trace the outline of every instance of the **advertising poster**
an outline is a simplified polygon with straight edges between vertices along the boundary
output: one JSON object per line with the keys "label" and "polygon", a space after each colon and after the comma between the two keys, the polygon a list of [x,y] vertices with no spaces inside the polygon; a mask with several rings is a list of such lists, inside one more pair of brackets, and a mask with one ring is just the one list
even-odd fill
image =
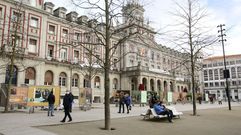
{"label": "advertising poster", "polygon": [[141,91],[141,103],[147,103],[147,91]]}
{"label": "advertising poster", "polygon": [[209,101],[209,96],[206,92],[205,95],[205,101],[209,102],[207,101]]}
{"label": "advertising poster", "polygon": [[52,90],[55,97],[55,106],[58,106],[60,103],[60,87],[56,86],[30,86],[28,90],[28,99],[27,106],[48,106],[48,100],[47,102],[48,95],[49,95]]}
{"label": "advertising poster", "polygon": [[173,93],[172,92],[168,92],[167,95],[167,102],[172,102],[173,97]]}
{"label": "advertising poster", "polygon": [[79,98],[79,105],[84,105],[82,104],[90,103],[92,98],[92,89],[90,88],[82,88],[80,89]]}
{"label": "advertising poster", "polygon": [[11,87],[10,92],[10,98],[9,100],[10,104],[16,104],[23,105],[27,105],[27,99],[28,87]]}

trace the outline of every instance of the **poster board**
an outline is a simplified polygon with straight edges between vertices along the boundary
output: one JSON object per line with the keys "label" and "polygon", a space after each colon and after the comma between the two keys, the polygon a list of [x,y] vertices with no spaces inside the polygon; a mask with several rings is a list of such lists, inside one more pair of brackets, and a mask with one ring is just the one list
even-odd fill
{"label": "poster board", "polygon": [[169,103],[173,101],[172,98],[173,100],[173,93],[172,92],[168,92],[167,95],[167,102],[169,102]]}
{"label": "poster board", "polygon": [[147,91],[141,91],[141,103],[147,103]]}
{"label": "poster board", "polygon": [[87,103],[91,103],[92,95],[92,89],[90,88],[80,88],[79,99],[79,105],[83,105]]}
{"label": "poster board", "polygon": [[27,104],[28,87],[11,87],[10,91],[10,95],[9,102],[11,104],[16,104],[26,106]]}
{"label": "poster board", "polygon": [[30,86],[28,90],[28,99],[27,106],[48,106],[48,103],[47,98],[51,91],[53,91],[53,93],[55,96],[55,104],[53,105],[58,106],[60,103],[60,87],[56,86]]}

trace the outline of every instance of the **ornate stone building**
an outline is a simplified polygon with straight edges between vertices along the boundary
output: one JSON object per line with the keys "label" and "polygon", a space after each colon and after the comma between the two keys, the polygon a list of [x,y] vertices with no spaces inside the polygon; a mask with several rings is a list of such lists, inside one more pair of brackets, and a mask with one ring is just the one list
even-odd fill
{"label": "ornate stone building", "polygon": [[[1,56],[0,63],[1,66],[0,83],[6,83],[8,77],[7,66],[9,63],[7,56],[11,49],[11,38],[14,32],[12,28],[17,15],[22,19],[17,33],[17,54],[20,59],[16,59],[14,78],[12,83],[17,86],[28,85],[53,85],[61,87],[61,94],[63,97],[65,90],[70,89],[77,99],[81,88],[89,87],[87,78],[82,71],[87,69],[83,67],[88,56],[85,48],[77,45],[81,41],[97,41],[90,35],[86,34],[93,25],[102,25],[95,20],[90,19],[86,16],[80,16],[75,12],[69,12],[63,7],[54,8],[54,4],[50,2],[43,2],[43,0],[23,0],[23,8],[19,11],[12,0],[0,0],[0,35]],[[135,23],[142,27],[131,27],[126,32],[132,32],[137,31],[141,33],[141,37],[136,38],[132,38],[125,42],[122,46],[118,47],[113,57],[114,64],[111,69],[110,78],[111,94],[115,95],[115,93],[121,90],[129,92],[134,97],[138,99],[139,89],[143,89],[149,91],[155,91],[163,97],[165,97],[166,92],[170,91],[179,95],[179,92],[188,91],[188,82],[189,78],[184,61],[189,58],[187,55],[159,44],[155,40],[155,30],[144,21],[144,8],[137,2],[131,1],[124,6],[122,10],[123,14],[123,22],[122,26],[128,24],[129,20]],[[91,81],[93,102],[103,102],[104,94],[104,79],[103,72],[98,72]],[[104,58],[104,51],[103,47],[95,48],[95,52],[100,58]]]}

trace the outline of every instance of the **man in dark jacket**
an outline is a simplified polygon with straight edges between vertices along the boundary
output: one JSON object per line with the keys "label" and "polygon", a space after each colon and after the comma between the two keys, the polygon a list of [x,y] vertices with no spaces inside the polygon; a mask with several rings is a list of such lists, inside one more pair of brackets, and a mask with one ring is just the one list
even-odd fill
{"label": "man in dark jacket", "polygon": [[[53,114],[54,110],[55,97],[53,93],[53,92],[52,90],[48,96],[47,100],[49,105],[48,110],[48,116],[51,116],[49,115],[54,116]],[[50,113],[51,113],[51,114],[50,115]]]}
{"label": "man in dark jacket", "polygon": [[122,109],[122,113],[126,112],[125,111],[124,106],[125,99],[124,94],[124,92],[120,92],[119,99],[119,112],[117,113],[121,113],[121,107]]}
{"label": "man in dark jacket", "polygon": [[65,95],[63,99],[63,103],[65,115],[62,121],[60,122],[65,122],[67,116],[68,116],[69,120],[68,122],[72,121],[72,118],[70,114],[70,107],[72,103],[72,98],[69,91],[67,90]]}

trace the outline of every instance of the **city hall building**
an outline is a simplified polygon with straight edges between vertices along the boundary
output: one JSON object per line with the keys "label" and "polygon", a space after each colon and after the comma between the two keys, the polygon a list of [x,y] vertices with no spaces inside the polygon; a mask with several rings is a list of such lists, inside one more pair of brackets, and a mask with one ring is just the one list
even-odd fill
{"label": "city hall building", "polygon": [[[206,94],[211,95],[216,99],[221,95],[222,99],[227,99],[225,88],[226,86],[226,80],[224,77],[223,70],[225,69],[224,66],[224,60],[223,56],[214,56],[216,57],[211,57],[203,60],[203,84],[203,89]],[[228,79],[228,83],[230,95],[230,99],[233,101],[239,101],[241,98],[241,54],[236,54],[238,55],[227,55],[226,58],[226,65],[229,72],[230,77]]]}
{"label": "city hall building", "polygon": [[[93,45],[97,40],[94,35],[85,34],[90,32],[92,26],[103,26],[103,23],[99,23],[94,19],[89,19],[88,16],[80,15],[76,12],[72,11],[68,11],[63,7],[55,7],[54,3],[48,2],[41,0],[23,0],[22,8],[16,7],[14,0],[0,0],[0,44],[1,48],[0,69],[0,83],[4,84],[8,82],[9,74],[9,59],[8,55],[12,49],[13,39],[16,38],[16,57],[14,65],[14,73],[12,83],[15,86],[52,86],[61,86],[61,96],[64,96],[66,90],[71,90],[76,99],[78,97],[81,89],[91,86],[92,90],[92,102],[103,102],[104,98],[104,74],[103,70],[97,73],[90,82],[84,73],[88,66],[86,62],[89,53],[81,46],[77,44],[81,41],[93,41]],[[112,97],[117,92],[122,90],[131,94],[134,100],[138,100],[139,90],[156,91],[160,96],[165,97],[165,93],[172,92],[178,96],[180,92],[189,92],[190,77],[186,69],[187,65],[184,61],[189,58],[187,54],[179,52],[160,44],[155,41],[155,31],[144,18],[144,7],[137,2],[131,1],[122,7],[123,20],[121,25],[126,25],[131,19],[129,17],[139,18],[135,20],[143,29],[130,28],[124,32],[137,31],[142,33],[142,38],[137,40],[131,39],[125,41],[124,45],[117,47],[111,60],[112,64],[110,75],[110,93]],[[95,48],[94,53],[104,60],[104,55],[105,51],[103,46]],[[21,22],[16,32],[13,28],[18,17],[21,17]],[[111,44],[115,44],[115,39],[112,39]],[[97,64],[95,68],[100,68]]]}

